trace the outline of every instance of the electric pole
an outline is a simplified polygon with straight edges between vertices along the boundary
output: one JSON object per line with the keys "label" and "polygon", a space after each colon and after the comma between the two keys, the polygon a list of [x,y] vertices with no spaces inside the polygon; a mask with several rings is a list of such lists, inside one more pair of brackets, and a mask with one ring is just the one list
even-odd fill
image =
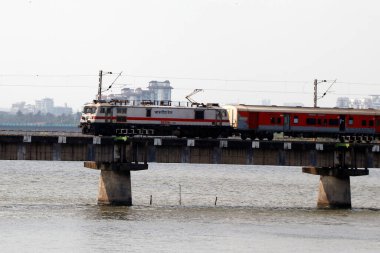
{"label": "electric pole", "polygon": [[98,95],[97,100],[99,101],[101,100],[102,86],[102,80],[103,72],[101,69],[99,72],[99,82],[98,91]]}
{"label": "electric pole", "polygon": [[318,107],[317,106],[317,79],[314,79],[314,108]]}
{"label": "electric pole", "polygon": [[321,80],[318,82],[318,80],[316,79],[314,79],[314,108],[318,107],[317,106],[317,101],[318,97],[317,99],[318,92],[317,87],[318,83],[319,83],[324,82],[328,82],[325,80]]}
{"label": "electric pole", "polygon": [[[100,70],[99,73],[99,81],[98,92],[97,99],[98,101],[102,99],[102,77],[103,75],[112,74],[112,72],[105,72],[104,74],[102,70]],[[118,77],[122,74],[120,73]],[[113,85],[111,83],[111,86],[109,88]],[[116,79],[115,80],[116,82]]]}

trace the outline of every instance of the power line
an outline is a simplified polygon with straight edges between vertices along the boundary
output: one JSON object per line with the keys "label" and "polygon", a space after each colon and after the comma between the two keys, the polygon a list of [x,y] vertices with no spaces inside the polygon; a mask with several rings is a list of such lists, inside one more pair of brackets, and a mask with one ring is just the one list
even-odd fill
{"label": "power line", "polygon": [[[202,90],[209,91],[227,92],[246,93],[254,93],[287,94],[302,94],[306,95],[313,94],[313,92],[299,91],[287,91],[265,90],[258,90],[236,89],[223,89],[209,88],[205,88]],[[0,84],[0,87],[26,87],[49,88],[80,88],[93,89],[95,90],[94,85],[49,85],[27,84]],[[348,93],[334,93],[335,95],[346,96],[369,96],[374,94],[373,90],[370,94]],[[194,89],[192,88],[175,88],[175,90],[184,90],[188,91]]]}
{"label": "power line", "polygon": [[92,88],[95,86],[93,85],[47,85],[29,84],[0,84],[0,86],[7,87],[32,87],[49,88]]}
{"label": "power line", "polygon": [[[288,85],[294,83],[301,83],[306,84],[311,83],[311,80],[271,80],[249,79],[235,79],[213,78],[187,77],[170,76],[162,75],[139,75],[127,74],[123,74],[119,75],[124,77],[141,78],[155,78],[164,79],[183,80],[206,81],[231,82],[242,82],[265,83],[273,83],[286,84]],[[0,74],[0,77],[39,77],[43,78],[60,77],[96,77],[99,75],[89,74]],[[336,84],[359,85],[380,86],[380,83],[376,83],[358,82],[337,81]],[[112,75],[117,75],[120,73],[115,73]],[[335,81],[333,80],[326,80],[329,81]]]}

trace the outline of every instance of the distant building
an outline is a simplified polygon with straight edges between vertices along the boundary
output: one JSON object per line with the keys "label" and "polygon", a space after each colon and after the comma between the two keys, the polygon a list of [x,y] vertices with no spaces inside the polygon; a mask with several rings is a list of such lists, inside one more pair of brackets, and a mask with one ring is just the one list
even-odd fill
{"label": "distant building", "polygon": [[349,98],[347,97],[338,97],[336,103],[336,107],[343,108],[350,108],[351,103]]}
{"label": "distant building", "polygon": [[64,107],[56,106],[54,106],[54,100],[50,98],[43,98],[45,99],[37,100],[35,101],[35,105],[27,104],[24,102],[20,102],[12,104],[11,111],[11,113],[16,113],[20,111],[21,112],[25,114],[30,113],[36,114],[39,113],[45,114],[50,113],[56,115],[68,114],[72,114],[72,108],[68,107],[66,103]]}
{"label": "distant building", "polygon": [[167,80],[162,82],[158,81],[150,81],[149,84],[148,89],[146,90],[139,88],[134,89],[130,88],[125,88],[121,89],[121,94],[110,94],[105,96],[106,100],[127,100],[133,103],[138,104],[142,102],[143,100],[147,100],[159,102],[163,102],[171,101],[171,90],[174,89],[170,86],[170,82]]}
{"label": "distant building", "polygon": [[27,103],[23,102],[18,102],[13,104],[12,103],[11,109],[11,113],[17,113],[18,111],[23,112],[25,111],[25,104]]}
{"label": "distant building", "polygon": [[370,97],[362,98],[357,98],[351,99],[347,97],[338,97],[336,103],[336,107],[343,108],[365,109],[372,108],[376,109],[380,109],[380,95],[371,95]]}
{"label": "distant building", "polygon": [[43,98],[45,99],[37,100],[35,102],[35,109],[38,113],[38,111],[44,114],[48,113],[52,113],[54,109],[54,100],[50,98]]}
{"label": "distant building", "polygon": [[302,107],[305,105],[303,103],[293,102],[288,102],[290,103],[286,103],[282,104],[285,106],[292,107]]}
{"label": "distant building", "polygon": [[171,90],[174,89],[170,86],[170,82],[167,80],[163,82],[155,81],[150,81],[149,84],[148,89],[150,92],[151,96],[151,100],[158,101],[171,101]]}

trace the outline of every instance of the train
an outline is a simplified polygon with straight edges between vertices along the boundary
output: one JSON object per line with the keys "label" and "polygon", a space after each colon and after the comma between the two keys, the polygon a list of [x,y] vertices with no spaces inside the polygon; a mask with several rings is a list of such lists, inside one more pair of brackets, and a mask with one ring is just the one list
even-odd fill
{"label": "train", "polygon": [[265,139],[272,140],[275,133],[281,133],[285,136],[294,137],[312,138],[323,137],[350,140],[357,140],[372,141],[380,136],[380,111],[375,109],[328,108],[246,105],[242,104],[221,106],[217,103],[182,105],[172,106],[171,102],[163,103],[144,101],[138,104],[134,104],[129,101],[109,101],[96,100],[85,105],[81,117],[79,126],[83,134],[102,135],[106,136],[119,135],[133,136],[138,135],[186,137],[193,138],[216,138],[239,137],[244,140],[248,138],[253,139]]}

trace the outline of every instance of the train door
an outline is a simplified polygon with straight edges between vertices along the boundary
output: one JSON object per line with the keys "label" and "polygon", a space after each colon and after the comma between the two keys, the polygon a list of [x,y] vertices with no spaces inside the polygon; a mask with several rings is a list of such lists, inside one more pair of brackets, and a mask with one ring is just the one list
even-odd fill
{"label": "train door", "polygon": [[288,114],[284,114],[283,129],[284,132],[286,132],[290,131],[290,115]]}
{"label": "train door", "polygon": [[223,117],[223,115],[224,111],[222,110],[216,110],[216,120],[215,125],[220,126],[222,125]]}
{"label": "train door", "polygon": [[375,132],[376,134],[380,134],[380,117],[378,116],[376,116],[375,119]]}
{"label": "train door", "polygon": [[339,118],[339,131],[343,132],[344,131],[346,130],[346,115],[340,115]]}
{"label": "train door", "polygon": [[259,117],[259,113],[257,112],[249,112],[248,115],[248,125],[249,129],[254,130],[256,130],[258,127],[259,122],[258,121]]}

